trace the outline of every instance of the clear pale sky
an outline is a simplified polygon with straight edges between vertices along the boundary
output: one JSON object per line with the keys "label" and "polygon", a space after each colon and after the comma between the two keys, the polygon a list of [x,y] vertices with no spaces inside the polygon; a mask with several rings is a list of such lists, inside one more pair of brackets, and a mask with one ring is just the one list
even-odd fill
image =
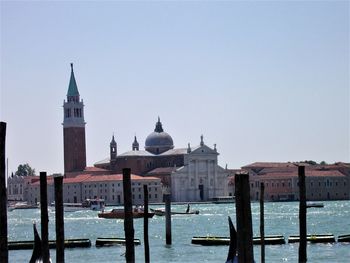
{"label": "clear pale sky", "polygon": [[7,122],[7,156],[9,160],[9,172],[16,170],[19,164],[28,163],[38,172],[43,171],[50,173],[63,172],[63,101],[66,97],[70,74],[69,63],[73,62],[78,88],[85,105],[87,160],[88,166],[109,156],[109,143],[114,132],[118,146],[118,153],[129,152],[135,133],[142,149],[147,135],[153,131],[159,115],[165,129],[172,137],[177,148],[199,145],[201,133],[207,146],[217,144],[220,165],[235,168],[257,161],[288,161],[313,160],[330,162],[340,161],[349,162],[349,1],[196,1],[128,1],[61,1],[53,2],[35,1],[1,1],[1,81],[0,120]]}

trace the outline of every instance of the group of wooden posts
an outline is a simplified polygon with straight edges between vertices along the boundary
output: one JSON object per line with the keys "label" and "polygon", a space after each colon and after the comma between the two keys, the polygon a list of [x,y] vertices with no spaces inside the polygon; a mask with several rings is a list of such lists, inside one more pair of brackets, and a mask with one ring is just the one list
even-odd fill
{"label": "group of wooden posts", "polygon": [[[235,188],[237,235],[238,245],[237,249],[238,255],[238,262],[254,262],[252,223],[249,183],[249,175],[246,173],[237,173],[235,176]],[[8,263],[7,214],[7,204],[5,166],[5,149],[6,123],[0,121],[0,262]],[[124,223],[126,254],[125,252],[126,262],[135,262],[134,235],[132,204],[131,179],[130,177],[131,171],[128,167],[123,170],[123,182],[124,200],[125,218]],[[64,262],[64,223],[63,200],[63,176],[58,176],[54,178],[55,195],[56,239],[56,262]],[[298,171],[299,177],[300,200],[299,209],[300,243],[299,244],[299,263],[307,262],[306,249],[307,242],[306,219],[305,169],[305,166],[300,166]],[[47,176],[46,172],[40,172],[41,235],[42,241],[43,262],[48,263],[50,258],[49,251],[48,230]],[[148,190],[147,185],[144,185],[144,208],[146,213],[144,217],[144,239],[145,263],[150,262],[148,234]],[[260,225],[261,247],[261,262],[265,263],[264,222],[264,184],[261,182],[260,201]],[[166,218],[166,244],[171,246],[171,198],[170,194],[164,194]]]}

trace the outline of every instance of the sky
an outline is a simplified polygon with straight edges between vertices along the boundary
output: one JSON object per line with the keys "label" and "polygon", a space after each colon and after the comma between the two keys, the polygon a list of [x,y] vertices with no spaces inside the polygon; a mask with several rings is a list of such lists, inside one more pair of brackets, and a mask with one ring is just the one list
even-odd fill
{"label": "sky", "polygon": [[63,173],[63,102],[66,97],[70,75],[70,62],[74,63],[74,71],[80,95],[85,105],[87,162],[89,166],[109,156],[109,144],[114,133],[117,143],[117,153],[129,152],[135,134],[143,150],[146,137],[154,130],[159,115],[164,128],[172,137],[176,148],[199,145],[202,133],[206,145],[212,147],[216,143],[219,154],[219,165],[233,169],[258,161],[279,162],[309,160],[332,162],[350,162],[349,64],[349,1],[48,1],[1,1],[0,78],[0,120],[7,123],[6,145],[9,173],[16,171],[19,164],[28,163],[38,172]]}

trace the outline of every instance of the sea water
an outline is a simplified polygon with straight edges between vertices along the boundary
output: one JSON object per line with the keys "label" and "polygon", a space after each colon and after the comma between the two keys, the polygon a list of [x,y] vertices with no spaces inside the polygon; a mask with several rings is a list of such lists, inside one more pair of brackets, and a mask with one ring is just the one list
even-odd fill
{"label": "sea water", "polygon": [[[155,216],[149,220],[149,236],[150,258],[151,262],[225,262],[229,246],[209,246],[191,245],[192,236],[229,236],[228,216],[230,216],[236,226],[235,204],[194,204],[190,207],[201,212],[197,215],[172,215],[172,245],[166,245],[165,234],[165,217]],[[125,246],[118,246],[95,248],[95,242],[97,237],[124,237],[124,225],[123,220],[98,218],[96,211],[78,211],[65,214],[65,239],[80,238],[87,238],[91,240],[92,244],[91,248],[83,248],[65,249],[65,256],[66,262],[82,263],[97,262],[125,262]],[[266,262],[298,262],[298,243],[288,244],[287,239],[289,235],[299,235],[299,225],[298,220],[299,202],[274,202],[265,204],[265,235],[283,235],[286,239],[286,245],[265,245]],[[320,234],[331,233],[338,237],[339,235],[350,234],[350,201],[329,201],[324,203],[324,208],[311,208],[307,210],[307,234]],[[8,211],[8,230],[9,240],[33,240],[33,221],[37,222],[39,234],[40,232],[40,209],[35,209]],[[328,244],[308,244],[307,249],[308,262],[326,263],[333,262],[350,262],[350,243],[330,243]],[[144,262],[143,229],[143,219],[134,219],[135,238],[141,239],[141,245],[135,247],[135,254],[136,262]],[[9,255],[9,262],[29,262],[32,252],[31,250],[10,250]],[[260,210],[259,203],[252,203],[253,235],[260,236],[259,231]],[[55,239],[55,213],[49,210],[49,239]],[[254,252],[255,261],[260,262],[260,246],[254,245]],[[179,211],[186,211],[186,205],[172,205],[172,210]],[[55,250],[50,250],[51,259],[55,262]],[[153,208],[159,208],[163,206],[149,205]]]}

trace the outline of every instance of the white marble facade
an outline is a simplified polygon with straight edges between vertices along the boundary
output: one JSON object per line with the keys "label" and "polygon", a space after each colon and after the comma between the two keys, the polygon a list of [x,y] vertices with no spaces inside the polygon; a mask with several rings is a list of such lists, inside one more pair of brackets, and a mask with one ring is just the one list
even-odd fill
{"label": "white marble facade", "polygon": [[194,149],[188,148],[188,154],[185,155],[184,166],[178,168],[171,175],[171,189],[172,201],[177,202],[210,201],[215,197],[226,195],[227,189],[227,180],[228,172],[217,164],[218,154],[215,147],[212,149],[204,144],[202,141],[200,146],[193,148]]}

